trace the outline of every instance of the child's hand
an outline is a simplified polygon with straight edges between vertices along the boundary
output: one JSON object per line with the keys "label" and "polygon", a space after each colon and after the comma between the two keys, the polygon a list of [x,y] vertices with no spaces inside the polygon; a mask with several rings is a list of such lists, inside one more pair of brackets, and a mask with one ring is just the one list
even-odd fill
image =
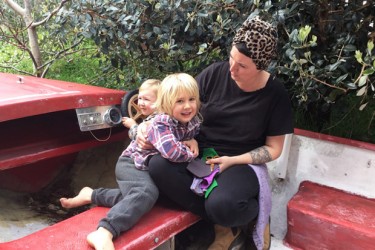
{"label": "child's hand", "polygon": [[194,139],[190,139],[192,140],[183,141],[182,143],[189,148],[192,153],[193,153],[194,157],[197,157],[199,154],[199,149],[197,141]]}
{"label": "child's hand", "polygon": [[127,117],[123,117],[122,119],[122,123],[125,127],[130,128],[134,125],[138,124],[136,122],[136,121],[131,118]]}

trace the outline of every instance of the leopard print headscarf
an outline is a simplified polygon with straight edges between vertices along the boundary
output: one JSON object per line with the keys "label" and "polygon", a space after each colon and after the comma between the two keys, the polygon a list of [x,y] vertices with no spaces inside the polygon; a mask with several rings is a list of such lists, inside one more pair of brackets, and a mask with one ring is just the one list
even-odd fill
{"label": "leopard print headscarf", "polygon": [[258,70],[263,70],[267,69],[271,61],[277,54],[277,30],[270,24],[266,22],[259,19],[259,17],[254,18],[246,20],[239,29],[234,37],[232,45],[241,43],[245,43],[248,50],[248,56],[252,59],[256,66]]}

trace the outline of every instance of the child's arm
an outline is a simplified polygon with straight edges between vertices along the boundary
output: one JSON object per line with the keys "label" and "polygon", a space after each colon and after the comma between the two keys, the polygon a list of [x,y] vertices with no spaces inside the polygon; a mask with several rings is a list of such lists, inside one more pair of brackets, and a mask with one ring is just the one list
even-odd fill
{"label": "child's arm", "polygon": [[127,117],[123,117],[122,120],[122,124],[129,129],[128,134],[128,135],[131,140],[135,140],[137,135],[137,133],[138,125],[134,119]]}
{"label": "child's arm", "polygon": [[134,119],[127,117],[123,117],[122,120],[122,124],[127,128],[131,128],[132,126],[137,125],[136,121]]}
{"label": "child's arm", "polygon": [[154,120],[153,125],[149,126],[148,135],[148,140],[159,152],[163,157],[173,162],[190,162],[196,157],[194,153],[190,150],[188,146],[184,145],[181,141],[178,141],[172,130],[171,124],[166,121]]}

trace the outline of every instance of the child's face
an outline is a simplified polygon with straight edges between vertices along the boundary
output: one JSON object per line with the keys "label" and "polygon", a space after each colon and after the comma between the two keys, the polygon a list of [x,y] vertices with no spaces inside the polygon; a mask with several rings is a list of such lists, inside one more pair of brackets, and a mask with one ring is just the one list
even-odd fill
{"label": "child's face", "polygon": [[143,115],[147,116],[153,113],[155,110],[154,104],[157,98],[155,91],[150,89],[145,89],[147,90],[140,90],[138,96],[138,105]]}
{"label": "child's face", "polygon": [[178,96],[175,103],[172,111],[173,117],[183,124],[187,123],[196,115],[197,111],[197,102],[195,97],[190,95],[186,93],[183,93]]}

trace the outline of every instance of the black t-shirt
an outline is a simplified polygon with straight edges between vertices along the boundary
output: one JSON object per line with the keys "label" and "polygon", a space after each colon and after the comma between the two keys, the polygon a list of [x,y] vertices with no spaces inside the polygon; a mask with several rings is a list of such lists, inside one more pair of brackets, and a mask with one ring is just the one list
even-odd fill
{"label": "black t-shirt", "polygon": [[227,155],[229,156],[243,154],[261,146],[265,145],[266,136],[274,136],[293,133],[293,122],[291,104],[286,90],[282,83],[273,77],[270,77],[265,87],[259,90],[251,92],[245,92],[239,88],[230,75],[229,66],[229,62],[221,62],[210,65],[195,78],[198,81],[202,106],[200,111],[203,117],[203,122],[197,139],[200,148],[211,147],[215,149],[219,155]]}

